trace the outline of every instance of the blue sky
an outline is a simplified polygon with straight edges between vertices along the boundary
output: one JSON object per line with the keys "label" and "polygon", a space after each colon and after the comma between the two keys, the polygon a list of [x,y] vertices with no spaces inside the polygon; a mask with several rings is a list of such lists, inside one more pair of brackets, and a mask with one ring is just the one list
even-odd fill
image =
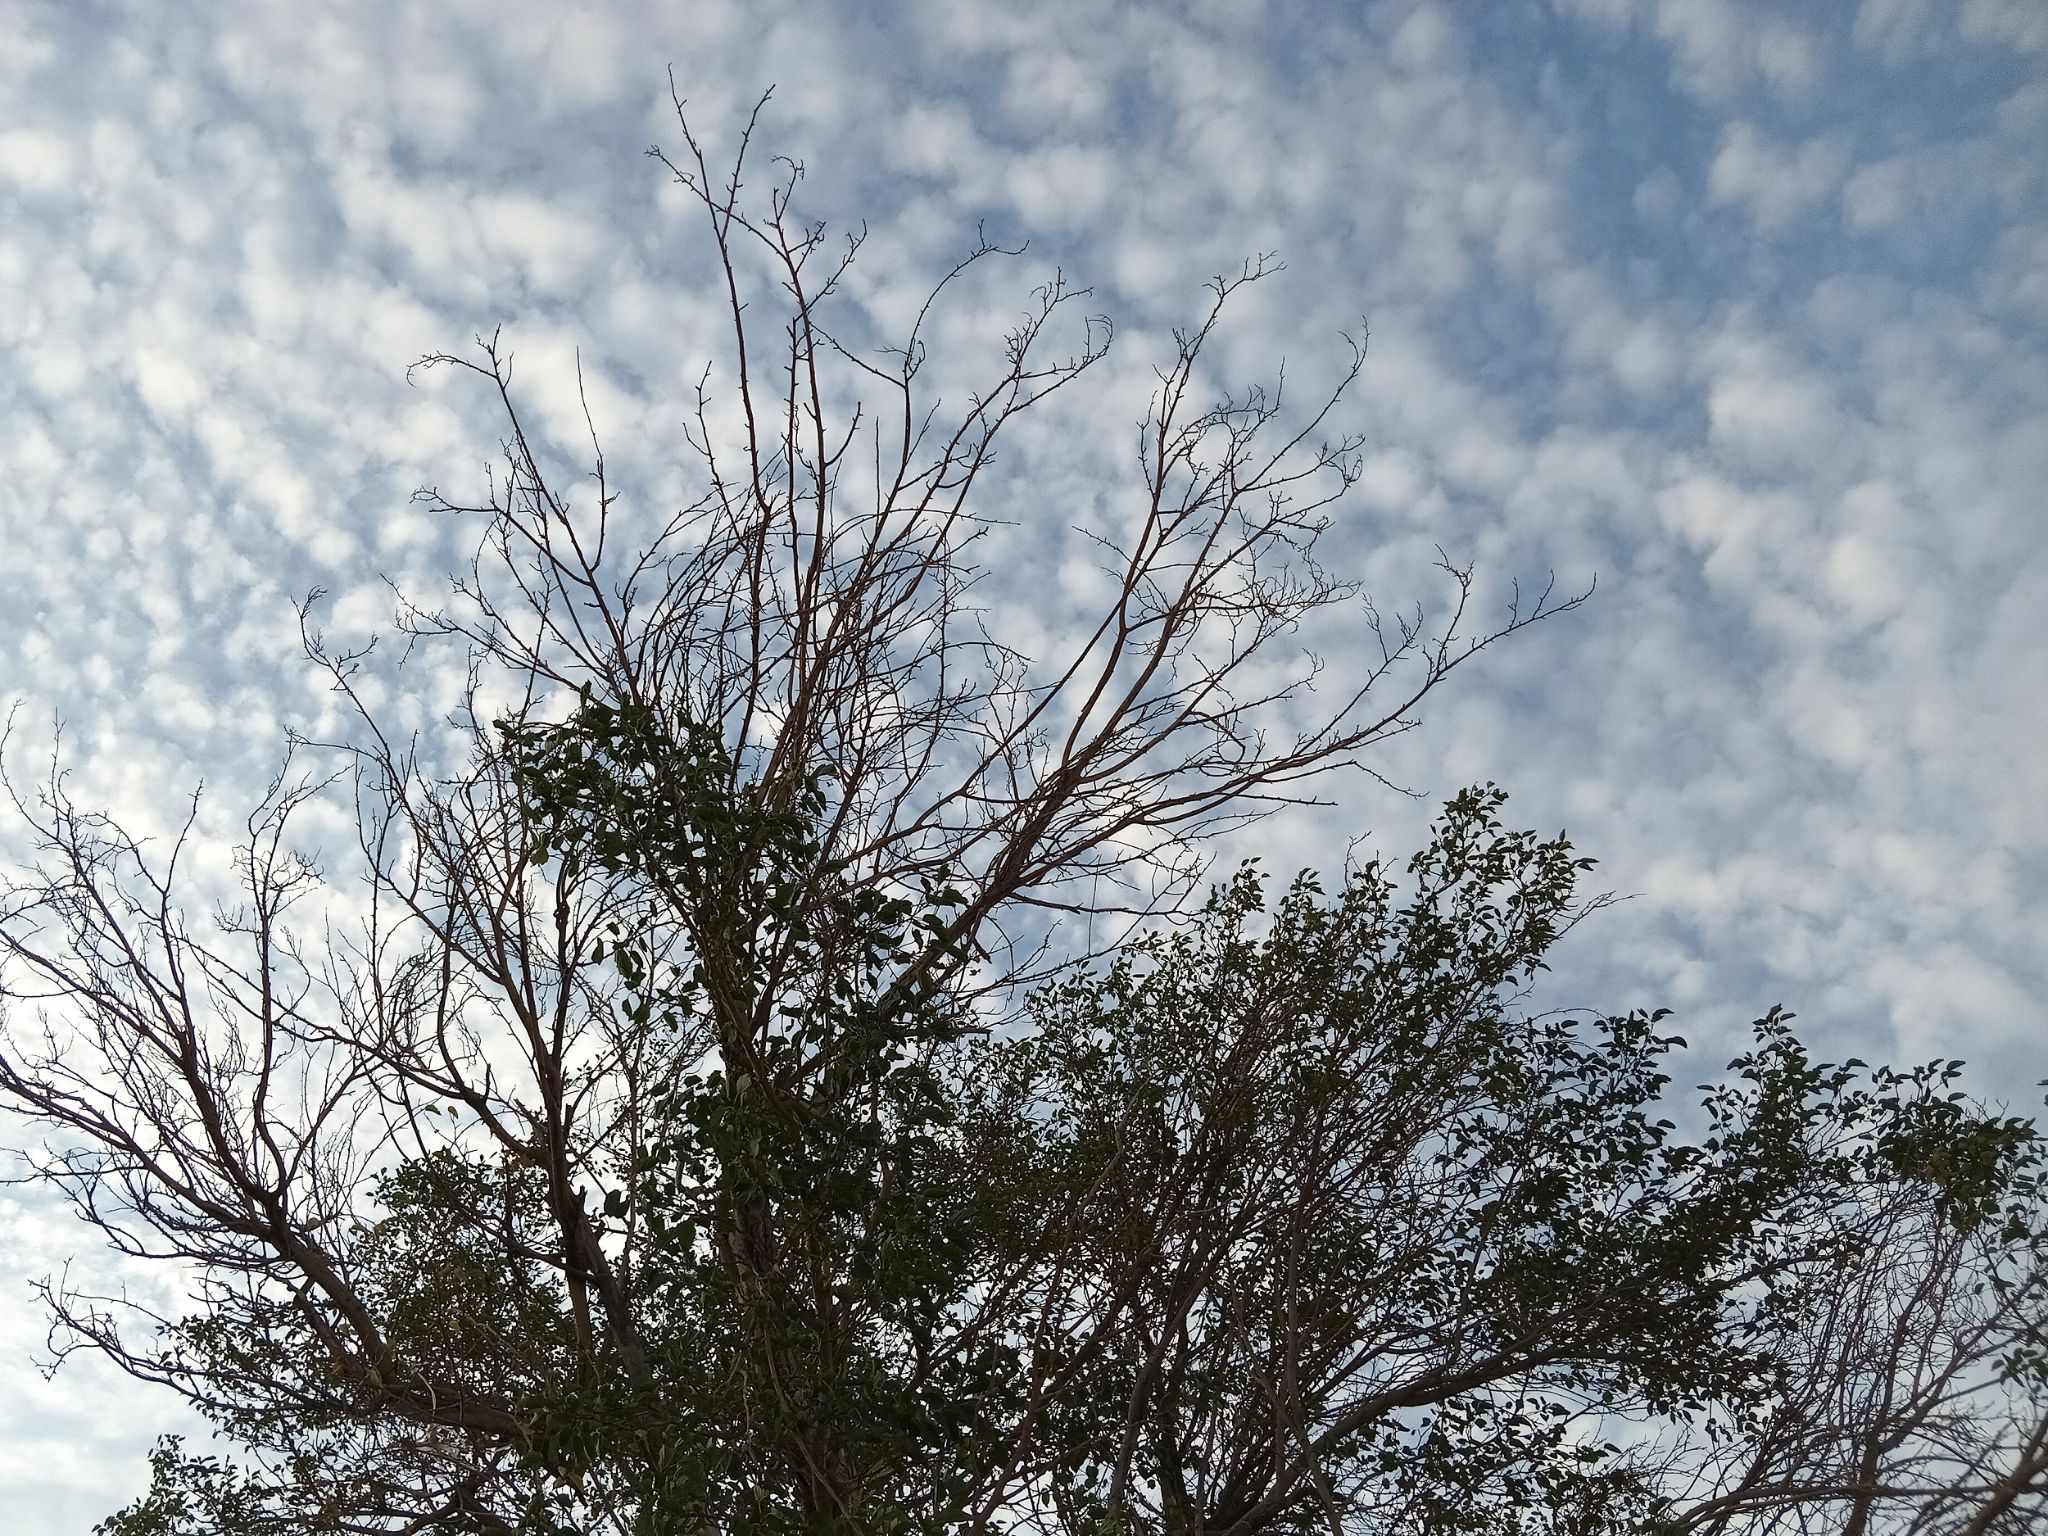
{"label": "blue sky", "polygon": [[[23,742],[61,713],[79,797],[161,828],[202,778],[223,828],[273,765],[283,727],[317,728],[328,703],[294,660],[293,602],[319,585],[335,628],[371,629],[390,607],[381,575],[431,595],[461,555],[464,534],[410,505],[416,485],[472,488],[495,439],[482,401],[438,378],[408,387],[405,364],[503,323],[542,421],[567,421],[566,362],[579,348],[613,466],[650,506],[675,490],[674,411],[712,343],[705,261],[646,146],[675,143],[666,67],[715,146],[771,84],[763,145],[806,162],[809,211],[872,230],[853,301],[881,335],[975,232],[1032,242],[938,342],[970,354],[1055,265],[1086,284],[1120,331],[1111,362],[1020,434],[992,496],[1019,520],[994,596],[1051,624],[1086,592],[1072,527],[1113,515],[1150,369],[1212,275],[1277,250],[1287,271],[1246,294],[1213,355],[1219,380],[1330,378],[1363,320],[1372,354],[1346,420],[1367,438],[1366,474],[1332,533],[1334,555],[1387,603],[1431,597],[1426,559],[1438,543],[1491,580],[1599,581],[1598,598],[1463,675],[1379,766],[1422,801],[1351,783],[1332,809],[1268,824],[1256,847],[1276,866],[1325,863],[1354,834],[1400,851],[1436,796],[1495,778],[1528,825],[1567,828],[1624,901],[1574,936],[1550,995],[1587,1008],[1670,1004],[1711,1072],[1748,1018],[1782,1001],[1835,1053],[1971,1059],[1981,1086],[2027,1103],[2048,1067],[2040,999],[2048,987],[2048,712],[2048,506],[2048,10],[2034,0],[1881,0],[1797,7],[1732,0],[1582,0],[1497,4],[933,0],[931,4],[682,3],[0,4],[0,692],[22,703]],[[59,1213],[15,1191],[0,1202],[0,1504],[24,1530],[82,1533],[142,1481],[142,1450],[173,1409],[78,1360],[45,1383],[27,1280],[62,1267],[122,1278]],[[431,710],[431,686],[396,683],[394,708]]]}

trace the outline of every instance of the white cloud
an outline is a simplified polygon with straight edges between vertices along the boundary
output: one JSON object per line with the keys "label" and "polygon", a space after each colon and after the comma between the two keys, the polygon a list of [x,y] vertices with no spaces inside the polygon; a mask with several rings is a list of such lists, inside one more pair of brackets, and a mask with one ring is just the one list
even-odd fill
{"label": "white cloud", "polygon": [[1056,46],[1015,50],[1006,69],[1003,104],[1013,117],[1030,123],[1060,125],[1067,131],[1097,123],[1113,100],[1109,62],[1099,50],[1080,51]]}
{"label": "white cloud", "polygon": [[2008,228],[1999,237],[1986,278],[1985,298],[1994,308],[2035,321],[2048,321],[2048,221]]}
{"label": "white cloud", "polygon": [[1116,166],[1112,156],[1097,148],[1059,144],[1013,162],[1006,177],[1006,190],[1019,218],[1028,228],[1065,231],[1086,225],[1098,217],[1115,190]]}
{"label": "white cloud", "polygon": [[1790,147],[1773,143],[1750,123],[1736,122],[1727,129],[1708,173],[1708,192],[1712,202],[1743,205],[1759,229],[1771,233],[1782,229],[1813,207],[1822,203],[1840,182],[1846,157],[1840,145],[1823,137]]}
{"label": "white cloud", "polygon": [[[1124,331],[1092,394],[1018,433],[991,496],[1032,519],[999,535],[998,621],[1042,647],[1096,587],[1065,526],[1131,514],[1128,423],[1207,276],[1277,246],[1290,271],[1252,291],[1216,340],[1212,383],[1244,383],[1286,356],[1297,399],[1342,356],[1332,334],[1370,316],[1373,346],[1347,426],[1366,434],[1364,473],[1331,555],[1389,604],[1424,594],[1438,543],[1488,578],[1601,575],[1597,602],[1474,668],[1387,766],[1432,795],[1463,778],[1502,777],[1534,822],[1567,822],[1615,887],[1642,894],[1578,937],[1581,1001],[1685,1001],[1708,1040],[1782,995],[1844,1049],[1983,1055],[2029,1079],[2048,1074],[2015,1011],[2048,974],[2034,911],[2048,887],[2048,650],[2038,496],[2048,470],[2037,340],[2048,302],[2039,142],[2048,86],[2023,86],[1951,134],[1956,92],[1989,51],[2041,47],[2038,6],[1865,0],[1850,33],[1784,7],[1716,0],[1570,0],[1569,15],[1668,51],[1673,83],[1600,73],[1622,40],[1597,31],[1566,103],[1478,45],[1469,7],[1370,10],[932,0],[912,21],[811,3],[132,8],[122,24],[0,0],[0,550],[0,653],[35,714],[67,713],[94,791],[147,820],[204,770],[225,805],[272,765],[278,730],[333,706],[291,662],[294,600],[321,583],[336,631],[372,628],[389,606],[380,569],[431,598],[468,533],[407,503],[419,482],[473,494],[495,440],[485,403],[447,374],[405,387],[404,364],[504,319],[535,422],[569,454],[583,431],[570,365],[580,349],[593,411],[636,507],[669,507],[692,492],[673,448],[673,397],[722,345],[696,223],[638,153],[650,136],[675,146],[662,71],[671,60],[717,155],[761,85],[782,83],[758,147],[803,155],[813,207],[874,222],[847,296],[859,323],[892,337],[979,220],[1036,239],[1031,257],[968,283],[933,327],[935,383],[966,388],[954,348],[984,349],[1055,263],[1096,284]],[[2,1310],[0,1489],[38,1529],[82,1532],[140,1472],[139,1447],[168,1414],[83,1371],[41,1388],[19,1366],[34,1319]],[[1359,794],[1328,815],[1269,827],[1267,852],[1312,862],[1372,826],[1394,851],[1423,811]],[[77,1231],[46,1210],[22,1218],[23,1265],[76,1251]],[[393,703],[427,720],[448,695],[416,671]],[[1846,92],[1838,31],[1884,79]],[[1654,142],[1613,144],[1611,122],[1653,124]]]}
{"label": "white cloud", "polygon": [[0,176],[18,188],[31,192],[48,193],[63,187],[74,174],[73,145],[55,134],[29,129],[0,130]]}
{"label": "white cloud", "polygon": [[1815,44],[1810,35],[1775,18],[1764,23],[1758,34],[1756,44],[1756,62],[1759,73],[1782,95],[1793,96],[1809,92],[1819,80],[1820,65]]}
{"label": "white cloud", "polygon": [[1959,18],[1962,32],[1966,37],[1999,44],[2030,52],[2048,51],[2048,12],[2031,0],[1963,0]]}
{"label": "white cloud", "polygon": [[1925,569],[1925,554],[1911,534],[1910,516],[1895,488],[1880,481],[1853,487],[1841,500],[1840,513],[1844,527],[1828,545],[1822,572],[1827,589],[1850,623],[1866,626],[1884,621],[1900,611],[1914,592],[1916,575]]}
{"label": "white cloud", "polygon": [[1801,97],[1811,92],[1824,73],[1819,49],[1813,35],[1789,22],[1782,8],[1725,0],[1657,0],[1655,31],[1673,50],[1675,79],[1687,90],[1709,100],[1725,100],[1751,80],[1762,81],[1783,97]]}
{"label": "white cloud", "polygon": [[163,423],[172,426],[184,424],[196,406],[204,400],[207,392],[203,381],[182,357],[158,348],[149,348],[138,354],[133,363],[137,385],[144,401]]}
{"label": "white cloud", "polygon": [[1700,360],[1706,376],[1708,421],[1711,439],[1747,466],[1778,467],[1829,463],[1843,451],[1844,441],[1827,384],[1788,356],[1783,348],[1760,336],[1737,328],[1717,336],[1704,349]]}
{"label": "white cloud", "polygon": [[1853,26],[1853,37],[1858,44],[1876,49],[1895,65],[1922,49],[1937,33],[1943,14],[1948,8],[1941,0],[1861,0]]}

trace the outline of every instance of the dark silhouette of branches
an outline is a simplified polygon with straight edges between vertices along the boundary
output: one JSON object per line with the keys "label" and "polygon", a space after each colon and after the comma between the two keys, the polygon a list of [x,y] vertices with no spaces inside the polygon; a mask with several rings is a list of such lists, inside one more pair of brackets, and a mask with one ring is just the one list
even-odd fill
{"label": "dark silhouette of branches", "polygon": [[[93,1350],[200,1406],[235,1449],[224,1459],[161,1446],[150,1491],[109,1532],[1161,1531],[2018,1531],[2048,1486],[2035,1133],[1949,1097],[1950,1078],[1818,1067],[1771,1014],[1692,1147],[1655,1116],[1666,1086],[1657,1020],[1531,1017],[1520,991],[1584,910],[1570,846],[1501,830],[1497,794],[1461,795],[1408,870],[1353,869],[1333,896],[1304,881],[1271,906],[1251,873],[1203,894],[1213,840],[1358,772],[1478,652],[1583,600],[1551,590],[1480,620],[1471,570],[1445,555],[1436,609],[1379,609],[1321,558],[1360,447],[1335,425],[1364,350],[1305,408],[1265,387],[1205,395],[1203,359],[1236,294],[1276,271],[1264,257],[1220,278],[1159,369],[1122,513],[1087,529],[1109,596],[1044,656],[1009,641],[985,563],[996,439],[1100,362],[1110,327],[1060,275],[1038,288],[971,389],[942,395],[925,339],[972,269],[1016,254],[979,239],[886,352],[853,345],[845,279],[862,248],[796,213],[800,166],[747,185],[757,113],[718,172],[676,102],[682,150],[655,156],[696,207],[730,328],[680,442],[694,492],[664,513],[616,486],[588,413],[588,479],[569,488],[523,409],[503,336],[422,362],[482,385],[502,413],[502,450],[481,500],[421,496],[480,530],[447,603],[403,605],[398,640],[467,668],[450,731],[419,739],[377,707],[389,657],[330,644],[305,608],[305,650],[347,710],[338,740],[302,740],[244,828],[233,899],[195,919],[185,835],[156,850],[72,799],[59,767],[13,800],[42,857],[0,891],[0,1097],[39,1128],[22,1175],[57,1191],[119,1251],[192,1276],[176,1316],[52,1282],[53,1348]],[[352,807],[358,885],[329,885],[296,830],[314,804]],[[1349,620],[1350,649],[1326,669],[1301,636]]]}

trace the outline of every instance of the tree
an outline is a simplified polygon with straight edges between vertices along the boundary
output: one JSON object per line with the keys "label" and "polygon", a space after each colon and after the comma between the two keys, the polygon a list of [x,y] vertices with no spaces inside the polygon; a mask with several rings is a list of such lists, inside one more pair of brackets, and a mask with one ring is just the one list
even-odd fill
{"label": "tree", "polygon": [[[975,608],[977,500],[1000,431],[1102,357],[1107,323],[1081,318],[1061,359],[1043,360],[1084,294],[1056,280],[1036,294],[986,385],[952,409],[925,396],[924,327],[987,244],[974,248],[883,362],[838,339],[833,303],[859,247],[794,218],[795,167],[756,203],[711,169],[687,122],[668,170],[701,207],[732,324],[726,374],[705,374],[689,439],[703,494],[674,516],[646,514],[613,488],[594,435],[589,499],[560,493],[521,415],[500,341],[432,362],[481,380],[504,408],[504,468],[481,506],[482,546],[446,610],[405,609],[407,638],[456,648],[469,676],[455,754],[384,727],[363,684],[376,656],[305,640],[357,722],[344,741],[303,744],[247,825],[242,904],[205,931],[185,918],[177,866],[69,798],[60,772],[17,801],[46,854],[0,904],[8,1022],[0,1094],[46,1129],[29,1166],[121,1250],[194,1267],[193,1307],[171,1319],[53,1286],[57,1338],[179,1392],[213,1418],[233,1456],[159,1447],[151,1493],[103,1527],[117,1536],[194,1531],[1605,1531],[1764,1528],[2019,1530],[2045,1492],[2038,1137],[1953,1095],[1953,1068],[1902,1075],[1812,1063],[1773,1012],[1688,1143],[1667,1119],[1659,1015],[1577,1020],[1529,1013],[1522,989],[1586,907],[1571,846],[1504,830],[1497,791],[1461,794],[1405,871],[1371,863],[1270,896],[1255,867],[1207,888],[1211,840],[1356,768],[1476,651],[1577,601],[1542,597],[1468,636],[1470,573],[1446,560],[1447,612],[1388,621],[1315,559],[1330,507],[1356,477],[1355,442],[1321,436],[1349,381],[1298,416],[1277,390],[1204,400],[1198,364],[1228,299],[1267,263],[1222,281],[1158,378],[1131,516],[1095,533],[1114,595],[1064,655],[1028,658]],[[306,804],[352,790],[369,912],[310,940],[321,876],[294,839]],[[1339,687],[1289,637],[1348,611],[1362,640]]]}

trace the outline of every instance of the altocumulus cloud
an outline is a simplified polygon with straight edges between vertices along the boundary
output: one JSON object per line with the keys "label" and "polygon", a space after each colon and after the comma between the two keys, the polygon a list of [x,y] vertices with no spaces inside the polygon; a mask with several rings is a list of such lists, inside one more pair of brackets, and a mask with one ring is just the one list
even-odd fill
{"label": "altocumulus cloud", "polygon": [[[405,363],[503,323],[538,422],[574,448],[578,353],[597,422],[632,494],[660,503],[684,492],[660,446],[716,337],[679,207],[639,148],[672,140],[664,65],[720,143],[772,82],[766,142],[808,162],[811,211],[872,228],[853,301],[880,338],[975,231],[1034,242],[938,346],[976,347],[1055,265],[1091,284],[1122,334],[1086,413],[1036,422],[998,495],[1017,519],[992,598],[1016,633],[1087,603],[1092,573],[1070,525],[1115,516],[1133,416],[1167,328],[1193,314],[1204,278],[1276,249],[1289,270],[1253,291],[1216,352],[1219,382],[1330,370],[1365,315],[1373,349],[1351,418],[1367,437],[1364,477],[1337,533],[1347,559],[1383,598],[1419,596],[1437,544],[1490,577],[1601,583],[1587,611],[1535,631],[1469,678],[1378,766],[1425,797],[1498,777],[1531,825],[1568,827],[1627,901],[1583,933],[1550,990],[1571,1005],[1671,1004],[1711,1053],[1768,1002],[1787,1001],[1826,1047],[1873,1056],[1964,1055],[2016,1098],[2048,1069],[2040,1034],[2048,791],[2048,560],[2040,554],[2048,420],[2048,13],[2029,0],[1878,0],[1810,10],[1730,0],[1556,0],[1550,7],[937,0],[930,4],[119,4],[0,0],[0,651],[29,759],[38,725],[61,713],[77,794],[151,830],[174,828],[200,778],[215,831],[271,772],[283,727],[318,731],[330,703],[296,665],[296,601],[317,585],[337,632],[374,630],[398,586],[431,596],[461,555],[463,531],[421,517],[412,489],[466,486],[493,441],[477,401],[438,383],[407,389]],[[79,1361],[45,1383],[26,1282],[71,1260],[105,1284],[162,1285],[88,1251],[58,1210],[1,1200],[0,1495],[19,1529],[81,1533],[142,1481],[142,1449],[176,1414]],[[1335,808],[1267,828],[1261,852],[1277,867],[1316,862],[1357,832],[1398,848],[1424,810],[1356,784]],[[423,725],[446,700],[418,673],[391,697]]]}

